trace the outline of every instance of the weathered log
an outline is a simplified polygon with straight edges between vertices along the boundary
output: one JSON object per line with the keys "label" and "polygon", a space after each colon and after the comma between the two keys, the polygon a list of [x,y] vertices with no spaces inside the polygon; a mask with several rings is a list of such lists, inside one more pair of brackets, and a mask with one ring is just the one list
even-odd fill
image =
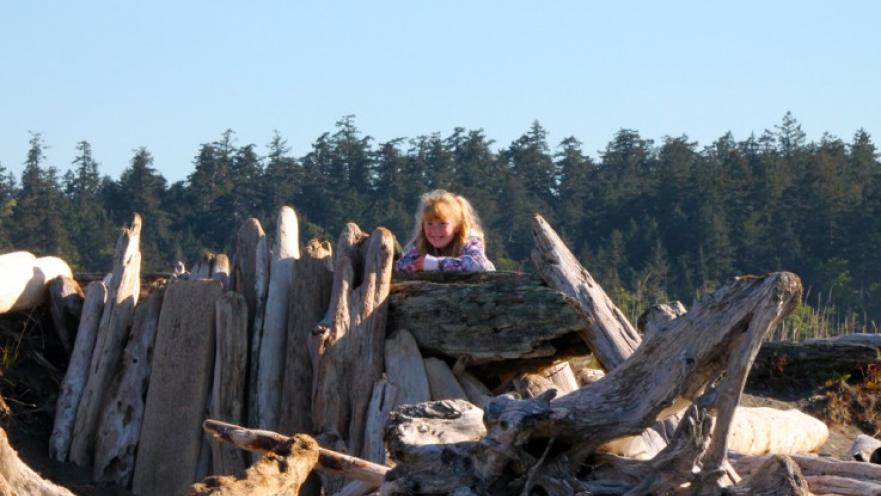
{"label": "weathered log", "polygon": [[424,365],[429,384],[431,399],[435,401],[450,399],[459,399],[466,400],[467,396],[448,365],[442,360],[432,357],[424,359]]}
{"label": "weathered log", "polygon": [[386,464],[386,450],[383,442],[385,426],[393,407],[396,406],[397,388],[386,380],[380,380],[375,384],[368,408],[365,430],[365,437],[363,453],[363,458],[379,464]]}
{"label": "weathered log", "polygon": [[881,463],[881,441],[873,437],[861,434],[855,440],[848,452],[848,454],[853,460],[863,462]]}
{"label": "weathered log", "polygon": [[40,305],[45,299],[47,294],[46,289],[47,284],[53,279],[60,276],[73,277],[70,267],[62,260],[56,257],[44,257],[36,258],[33,254],[23,251],[19,251],[0,255],[0,272],[4,276],[3,283],[0,287],[0,314],[31,309]]}
{"label": "weathered log", "polygon": [[406,464],[424,459],[427,451],[441,452],[449,445],[466,442],[476,442],[487,433],[482,420],[484,411],[464,400],[455,399],[428,402],[412,405],[405,404],[393,410],[385,429],[385,440],[391,458],[399,464]]}
{"label": "weathered log", "polygon": [[125,348],[120,369],[107,394],[107,402],[98,427],[92,480],[127,487],[134,471],[135,453],[139,441],[144,411],[144,401],[150,376],[152,352],[156,336],[164,292],[164,282],[155,283],[152,292],[136,306],[130,340]]}
{"label": "weathered log", "polygon": [[727,489],[726,494],[737,496],[767,495],[772,496],[811,496],[813,488],[809,488],[809,482],[802,474],[797,464],[788,457],[779,455],[773,455],[763,464],[757,472],[745,478],[737,485]]}
{"label": "weathered log", "polygon": [[552,228],[539,214],[532,218],[532,230],[534,245],[531,256],[534,265],[544,281],[551,287],[576,300],[582,309],[589,317],[590,325],[588,331],[584,334],[592,350],[603,366],[608,370],[612,370],[630,356],[639,345],[641,340],[636,330],[585,268],[578,261]]}
{"label": "weathered log", "polygon": [[869,364],[881,364],[881,348],[864,343],[854,343],[846,341],[818,340],[799,343],[785,342],[773,342],[763,343],[750,374],[750,380],[754,382],[769,378],[784,377],[788,381],[792,380],[816,383],[818,378],[821,382],[832,376],[847,373],[859,374]]}
{"label": "weathered log", "polygon": [[[406,329],[411,332],[424,354],[441,354],[455,358],[466,357],[471,365],[526,357],[549,357],[567,352],[554,346],[563,341],[571,347],[571,337],[583,334],[588,327],[585,317],[571,298],[561,296],[559,292],[543,285],[536,279],[523,274],[498,272],[475,274],[446,274],[441,278],[430,273],[405,278],[396,274],[398,281],[393,285],[390,302],[389,329]],[[575,340],[579,355],[588,351],[580,337]]]}
{"label": "weathered log", "polygon": [[[853,461],[841,461],[831,458],[799,455],[788,456],[796,463],[807,480],[811,491],[820,494],[830,493],[847,495],[860,496],[871,494],[881,494],[878,487],[873,488],[871,484],[877,485],[881,478],[881,466]],[[768,456],[744,456],[736,454],[731,454],[731,462],[735,469],[742,475],[748,475],[760,472],[762,464],[770,457]]]}
{"label": "weathered log", "polygon": [[[261,278],[258,285],[258,272],[265,274],[266,269],[265,265],[268,261],[266,254],[265,233],[258,219],[248,218],[238,231],[231,284],[234,290],[245,297],[248,309],[249,351],[248,394],[249,424],[254,425],[256,418],[256,411],[251,411],[256,402],[256,387],[252,387],[256,379],[256,363],[259,351],[259,338],[262,331],[263,308],[261,303],[258,323],[258,293],[265,295],[263,283],[269,280]],[[258,324],[260,333],[256,332]]]}
{"label": "weathered log", "polygon": [[558,391],[558,396],[562,396],[578,389],[579,387],[568,361],[561,361],[543,370],[542,374],[552,382]]}
{"label": "weathered log", "polygon": [[118,371],[123,350],[140,292],[140,272],[141,256],[139,245],[142,222],[139,214],[135,213],[131,225],[123,228],[116,245],[112,270],[107,288],[107,302],[104,306],[91,359],[89,378],[78,408],[70,452],[70,460],[81,466],[90,465],[93,461],[96,433],[106,397],[106,393],[114,376]]}
{"label": "weathered log", "polygon": [[332,264],[332,252],[330,244],[313,239],[308,243],[299,259],[294,262],[294,276],[291,291],[283,385],[281,395],[279,430],[283,432],[311,433],[313,428],[312,419],[312,397],[314,369],[309,350],[312,332],[328,307],[333,279]]}
{"label": "weathered log", "polygon": [[257,244],[255,256],[256,265],[255,282],[255,291],[256,303],[255,314],[250,342],[248,388],[248,413],[251,425],[256,425],[259,421],[260,415],[257,397],[257,380],[259,372],[259,357],[262,344],[266,302],[270,277],[271,261],[267,239],[264,235]]}
{"label": "weathered log", "polygon": [[74,496],[74,493],[43,478],[21,460],[16,452],[9,443],[6,431],[0,427],[0,494],[11,496]]}
{"label": "weathered log", "polygon": [[[318,447],[319,457],[314,469],[328,474],[366,482],[376,487],[380,486],[390,468],[361,459],[320,447]],[[210,419],[203,421],[203,429],[214,438],[231,444],[241,449],[259,453],[266,453],[274,450],[279,445],[288,441],[289,437],[271,431],[250,429]]]}
{"label": "weathered log", "polygon": [[211,278],[220,281],[224,289],[230,289],[230,278],[231,268],[229,258],[226,254],[221,253],[215,255],[211,271]]}
{"label": "weathered log", "polygon": [[554,440],[557,453],[546,464],[557,467],[561,461],[577,467],[585,457],[606,441],[628,435],[638,434],[672,409],[678,410],[677,400],[691,401],[711,383],[722,377],[711,391],[718,397],[711,408],[719,414],[706,448],[701,456],[702,466],[696,480],[702,490],[717,491],[723,482],[726,443],[731,419],[750,365],[765,334],[794,307],[800,296],[801,286],[797,277],[786,272],[760,277],[742,277],[699,302],[684,318],[676,319],[668,329],[640,346],[626,362],[613,370],[603,379],[553,401],[546,394],[530,400],[517,401],[505,396],[494,398],[488,405],[483,418],[488,434],[473,447],[448,445],[446,468],[416,477],[407,466],[420,463],[404,463],[393,482],[405,488],[413,482],[430,485],[437,492],[451,492],[460,487],[470,487],[479,493],[494,486],[507,469],[524,476],[537,459],[525,451],[525,446]]}
{"label": "weathered log", "polygon": [[201,427],[213,378],[215,304],[223,292],[220,282],[211,280],[176,281],[167,288],[160,315],[158,334],[155,343],[150,387],[148,392],[140,442],[132,487],[136,494],[181,494],[192,483],[203,442]]}
{"label": "weathered log", "polygon": [[278,426],[279,404],[280,397],[278,393],[281,389],[283,378],[283,361],[286,349],[287,322],[294,264],[299,255],[298,221],[295,212],[290,207],[282,206],[278,215],[275,242],[271,255],[271,266],[262,335],[257,370],[256,395],[257,427],[275,430]]}
{"label": "weathered log", "polygon": [[556,391],[556,385],[544,376],[538,373],[525,373],[513,380],[514,388],[522,397],[528,399],[535,398],[548,391],[552,390]]}
{"label": "weathered log", "polygon": [[76,328],[80,320],[83,303],[83,292],[76,280],[71,277],[58,276],[49,283],[49,291],[50,313],[56,333],[68,354],[72,352],[74,337],[72,330]]}
{"label": "weathered log", "polygon": [[492,398],[492,393],[482,382],[468,372],[465,372],[457,377],[467,397],[468,401],[481,408]]}
{"label": "weathered log", "polygon": [[428,378],[426,374],[425,365],[417,344],[411,333],[405,329],[399,329],[387,339],[385,345],[385,367],[389,382],[397,387],[398,391],[397,400],[399,404],[417,404],[431,399]]}
{"label": "weathered log", "polygon": [[[209,409],[209,417],[233,423],[240,423],[244,421],[245,410],[248,345],[247,304],[243,296],[231,291],[226,293],[215,303],[215,323],[216,339],[213,384]],[[237,474],[245,468],[246,464],[241,451],[224,443],[211,442],[213,470],[213,474]]]}
{"label": "weathered log", "polygon": [[[355,224],[347,224],[340,237],[334,268],[334,279],[329,308],[317,330],[320,354],[313,406],[313,422],[317,433],[336,433],[346,441],[350,453],[360,454],[362,450],[366,410],[372,393],[373,385],[382,375],[388,300],[391,278],[394,237],[387,229],[377,228],[369,238]],[[345,390],[348,394],[340,395]]]}
{"label": "weathered log", "polygon": [[657,304],[650,307],[639,316],[637,323],[637,329],[643,333],[643,340],[648,339],[658,332],[663,330],[672,320],[685,314],[687,311],[684,305],[678,301],[668,304]]}
{"label": "weathered log", "polygon": [[728,449],[747,455],[811,453],[817,451],[828,440],[829,432],[825,423],[811,416],[794,409],[780,410],[764,407],[738,407],[735,412],[728,438]]}
{"label": "weathered log", "polygon": [[240,477],[224,476],[214,476],[192,486],[188,492],[189,496],[217,495],[240,496],[271,496],[285,494],[298,494],[300,488],[318,461],[319,451],[317,442],[307,435],[298,434],[278,445],[274,449],[263,456]]}
{"label": "weathered log", "polygon": [[86,295],[74,346],[65,376],[62,382],[56,408],[56,414],[49,444],[49,456],[58,461],[65,461],[68,455],[79,403],[86,385],[97,332],[107,295],[107,291],[103,283],[97,281],[89,284],[86,291]]}

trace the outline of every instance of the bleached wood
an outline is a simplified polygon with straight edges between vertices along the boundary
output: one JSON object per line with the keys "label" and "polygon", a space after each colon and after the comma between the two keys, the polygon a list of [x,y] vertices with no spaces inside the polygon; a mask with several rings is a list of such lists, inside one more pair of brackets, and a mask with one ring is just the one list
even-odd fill
{"label": "bleached wood", "polygon": [[811,416],[794,409],[785,410],[763,407],[738,407],[735,411],[728,440],[728,449],[747,455],[812,453],[820,449],[828,438],[829,432],[825,423]]}
{"label": "bleached wood", "polygon": [[295,276],[292,283],[288,324],[283,386],[280,393],[281,398],[279,422],[279,432],[312,433],[312,394],[314,370],[309,350],[312,332],[328,307],[333,279],[332,264],[332,250],[330,244],[313,239],[305,247],[301,257],[293,263]]}
{"label": "bleached wood", "polygon": [[87,288],[83,308],[74,346],[65,376],[62,382],[56,407],[56,414],[49,444],[49,456],[56,461],[66,461],[70,445],[78,407],[87,381],[91,359],[100,320],[108,292],[102,282],[96,281],[89,284]]}
{"label": "bleached wood", "polygon": [[215,255],[211,269],[211,278],[220,281],[224,289],[231,289],[230,283],[231,267],[229,258],[226,254],[220,253]]}
{"label": "bleached wood", "polygon": [[[215,302],[215,322],[216,340],[214,373],[211,399],[209,409],[209,417],[237,424],[244,421],[248,346],[247,304],[243,296],[230,290]],[[241,451],[224,443],[211,442],[213,474],[239,474],[247,465]]]}
{"label": "bleached wood", "polygon": [[23,462],[10,444],[5,430],[0,427],[0,494],[11,496],[75,496],[70,490],[44,479],[36,472]]}
{"label": "bleached wood", "polygon": [[384,444],[384,429],[392,409],[396,404],[397,388],[385,380],[380,380],[375,384],[368,407],[365,430],[365,437],[363,453],[363,458],[379,464],[386,464],[386,452]]}
{"label": "bleached wood", "polygon": [[104,306],[90,365],[90,371],[86,386],[78,408],[70,452],[70,460],[81,466],[92,465],[97,430],[108,388],[114,376],[118,372],[123,351],[140,291],[140,273],[141,255],[139,247],[142,223],[140,214],[135,213],[130,225],[123,228],[116,245],[113,262],[113,268],[107,288],[107,302]]}
{"label": "bleached wood", "polygon": [[81,316],[83,301],[83,292],[76,280],[71,277],[59,276],[49,282],[49,304],[50,313],[56,333],[68,354],[72,352],[75,336],[73,331],[77,326]]}
{"label": "bleached wood", "polygon": [[[349,453],[358,454],[362,452],[366,410],[374,384],[382,374],[386,322],[394,246],[394,237],[386,228],[377,228],[369,237],[351,222],[343,230],[338,243],[334,271],[334,279],[329,308],[317,329],[318,371],[314,378],[313,419],[315,430],[318,434],[336,434],[347,442]],[[361,283],[356,286],[356,273],[360,273],[357,279]]]}
{"label": "bleached wood", "polygon": [[258,242],[255,249],[255,312],[249,347],[248,404],[249,420],[251,425],[257,425],[261,417],[260,410],[260,404],[257,398],[258,389],[257,382],[259,371],[259,364],[260,352],[262,345],[267,293],[270,276],[270,255],[265,235]]}
{"label": "bleached wood", "polygon": [[[318,447],[319,457],[314,469],[327,474],[366,482],[379,487],[384,479],[390,468],[362,459],[324,448]],[[291,438],[275,432],[263,430],[251,429],[207,418],[203,423],[203,429],[210,435],[217,439],[231,444],[245,450],[260,453],[266,453],[274,450],[281,444],[286,442]]]}
{"label": "bleached wood", "polygon": [[298,494],[302,485],[318,461],[319,449],[317,442],[307,435],[297,434],[261,457],[256,463],[239,476],[214,476],[193,485],[187,494],[191,496],[213,495],[218,496],[261,496],[292,495]]}
{"label": "bleached wood", "polygon": [[574,374],[568,361],[561,361],[542,370],[542,374],[552,382],[556,387],[558,391],[558,396],[562,396],[578,389],[579,387]]}
{"label": "bleached wood", "polygon": [[[861,434],[857,436],[848,452],[849,457],[855,461],[866,462],[881,463],[881,440],[875,438],[864,434]],[[874,456],[880,459],[873,459]]]}
{"label": "bleached wood", "polygon": [[271,253],[271,266],[262,335],[257,370],[257,427],[275,430],[278,426],[280,392],[283,379],[283,361],[286,349],[287,324],[294,263],[299,257],[298,217],[290,207],[284,206],[279,210],[274,248]]}
{"label": "bleached wood", "polygon": [[50,281],[55,278],[61,276],[72,278],[73,274],[67,263],[56,257],[44,257],[36,258],[33,254],[23,251],[19,251],[0,255],[0,271],[3,275],[3,281],[0,285],[0,314],[31,309],[37,307],[45,301],[47,295],[46,288]]}
{"label": "bleached wood", "polygon": [[385,355],[385,367],[389,382],[398,388],[398,396],[397,400],[399,404],[415,404],[430,400],[431,396],[428,379],[423,359],[415,340],[408,330],[401,328],[386,340],[384,349]]}
{"label": "bleached wood", "polygon": [[131,336],[124,350],[119,372],[108,390],[106,403],[98,426],[92,476],[94,481],[125,487],[129,484],[134,471],[135,453],[139,442],[144,411],[144,401],[150,377],[152,352],[156,336],[164,292],[164,280],[154,284],[149,295],[139,302],[135,310]]}
{"label": "bleached wood", "polygon": [[[865,489],[858,483],[869,484],[877,484],[881,479],[881,466],[862,462],[850,461],[842,461],[832,458],[804,455],[790,455],[789,457],[796,463],[807,480],[812,491],[821,494],[831,492],[837,494],[856,495],[874,494],[870,492],[857,492]],[[732,454],[731,458],[732,464],[737,471],[743,475],[748,475],[759,472],[763,464],[771,455],[755,456],[747,456]],[[832,482],[840,489],[833,491]]]}
{"label": "bleached wood", "polygon": [[638,329],[643,332],[643,339],[646,340],[666,328],[671,321],[688,312],[680,301],[676,301],[669,304],[657,304],[650,307],[639,317],[637,324]]}
{"label": "bleached wood", "polygon": [[578,261],[552,228],[539,214],[532,218],[532,230],[534,245],[531,256],[534,265],[544,281],[551,287],[575,299],[589,318],[590,325],[585,337],[594,353],[605,368],[611,370],[617,367],[635,351],[642,340],[636,330],[592,276]]}
{"label": "bleached wood", "polygon": [[213,280],[176,281],[167,288],[161,311],[152,364],[151,383],[147,393],[145,410],[132,487],[135,494],[181,494],[194,480],[204,440],[200,426],[207,410],[209,393],[212,386],[215,338],[215,304],[224,292],[220,283]]}
{"label": "bleached wood", "polygon": [[467,372],[462,373],[457,378],[469,401],[482,409],[488,401],[492,398],[492,393],[483,383],[471,374]]}
{"label": "bleached wood", "polygon": [[399,464],[405,464],[425,457],[425,450],[433,450],[440,451],[449,445],[466,442],[476,442],[487,433],[482,420],[484,414],[483,410],[466,401],[458,399],[426,402],[413,405],[402,405],[391,412],[389,420],[386,425],[386,442],[390,457]]}
{"label": "bleached wood", "polygon": [[[231,284],[233,289],[244,297],[248,308],[249,349],[248,356],[249,376],[247,405],[249,409],[253,410],[252,405],[256,405],[256,388],[251,385],[256,379],[256,367],[257,353],[253,353],[255,349],[259,352],[259,338],[261,334],[257,332],[258,296],[258,284],[257,279],[258,267],[269,261],[265,256],[265,233],[259,220],[249,217],[238,230],[236,240],[236,248],[231,278]],[[256,418],[256,410],[249,415],[248,425],[254,425]],[[258,324],[262,333],[262,312]],[[258,271],[264,271],[265,267],[261,267]],[[258,260],[258,252],[261,254]]]}
{"label": "bleached wood", "polygon": [[424,360],[425,371],[428,378],[431,399],[435,401],[450,399],[459,399],[466,400],[467,396],[448,365],[443,361],[437,358],[429,357]]}

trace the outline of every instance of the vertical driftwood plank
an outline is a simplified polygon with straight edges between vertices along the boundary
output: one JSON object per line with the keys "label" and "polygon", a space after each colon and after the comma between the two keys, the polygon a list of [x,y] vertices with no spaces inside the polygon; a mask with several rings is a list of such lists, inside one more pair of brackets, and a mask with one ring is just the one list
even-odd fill
{"label": "vertical driftwood plank", "polygon": [[49,287],[50,314],[57,334],[68,354],[72,352],[74,338],[72,331],[77,325],[79,321],[83,303],[83,293],[78,283],[72,277],[60,276],[52,280]]}
{"label": "vertical driftwood plank", "polygon": [[101,282],[95,281],[88,286],[74,346],[69,365],[62,383],[56,409],[56,415],[49,445],[49,456],[58,461],[66,461],[79,403],[85,388],[99,324],[107,296],[107,290]]}
{"label": "vertical driftwood plank", "polygon": [[313,366],[308,348],[312,332],[327,309],[333,280],[332,250],[330,243],[311,240],[304,250],[301,258],[295,261],[289,311],[286,353],[279,422],[279,431],[291,433],[296,432],[311,433],[313,428],[311,415],[312,411]]}
{"label": "vertical driftwood plank", "polygon": [[95,437],[107,390],[113,377],[118,371],[120,361],[140,290],[140,270],[141,254],[139,248],[140,235],[142,222],[139,214],[134,214],[131,225],[123,229],[116,246],[113,269],[108,286],[108,298],[103,310],[102,316],[91,361],[89,378],[78,409],[69,459],[83,467],[92,463],[95,441]]}
{"label": "vertical driftwood plank", "polygon": [[486,404],[492,397],[492,393],[484,384],[471,374],[465,372],[457,378],[466,395],[469,402],[481,408],[484,408]]}
{"label": "vertical driftwood plank", "polygon": [[135,494],[182,494],[193,481],[203,441],[201,427],[213,378],[215,304],[224,292],[219,282],[211,280],[176,281],[167,288],[160,316],[152,364],[151,385],[148,392],[132,487]]}
{"label": "vertical driftwood plank", "polygon": [[558,397],[576,390],[579,386],[570,365],[568,361],[561,361],[546,368],[541,373],[554,384],[558,391]]}
{"label": "vertical driftwood plank", "polygon": [[585,337],[592,350],[604,367],[608,370],[612,370],[629,357],[639,345],[641,340],[636,330],[587,270],[582,266],[553,229],[541,216],[537,215],[532,219],[532,232],[535,245],[531,254],[532,260],[543,280],[550,286],[575,299],[591,321],[591,328]]}
{"label": "vertical driftwood plank", "polygon": [[431,393],[431,400],[436,401],[447,399],[463,399],[467,400],[467,396],[449,366],[443,361],[437,358],[429,357],[424,360],[425,368],[427,375]]}
{"label": "vertical driftwood plank", "polygon": [[364,448],[362,452],[362,457],[373,462],[383,465],[386,463],[386,452],[383,440],[385,426],[391,411],[396,405],[397,388],[384,379],[377,382],[374,386],[368,408],[365,432]]}
{"label": "vertical driftwood plank", "polygon": [[299,256],[298,220],[292,208],[284,206],[279,210],[274,248],[272,251],[269,284],[258,364],[257,385],[257,395],[258,427],[266,429],[277,429],[278,423],[280,393],[283,377],[283,368],[286,345],[287,323],[294,262]]}
{"label": "vertical driftwood plank", "polygon": [[139,441],[144,411],[144,401],[150,376],[152,352],[156,336],[164,292],[164,280],[155,283],[150,294],[138,304],[135,313],[131,337],[124,351],[120,372],[108,392],[108,399],[98,428],[93,473],[93,480],[125,487],[129,484],[134,470],[135,452]]}
{"label": "vertical driftwood plank", "polygon": [[398,388],[397,404],[415,404],[430,400],[431,396],[428,379],[423,360],[417,344],[411,333],[405,329],[399,329],[385,341],[385,357],[386,371],[389,382]]}
{"label": "vertical driftwood plank", "polygon": [[270,275],[270,256],[266,237],[262,237],[257,244],[255,254],[255,295],[256,299],[255,316],[251,334],[249,356],[248,404],[249,418],[251,425],[257,425],[260,417],[259,406],[257,399],[257,382],[259,371],[259,358],[263,335],[263,330],[265,319],[265,311]]}
{"label": "vertical driftwood plank", "polygon": [[[248,348],[247,305],[243,296],[234,292],[228,292],[217,301],[215,309],[216,327],[216,339],[215,362],[212,396],[209,417],[215,419],[237,424],[244,421],[245,394]],[[211,445],[212,449],[213,473],[218,474],[236,474],[245,469],[245,461],[242,451],[228,444],[212,440]]]}

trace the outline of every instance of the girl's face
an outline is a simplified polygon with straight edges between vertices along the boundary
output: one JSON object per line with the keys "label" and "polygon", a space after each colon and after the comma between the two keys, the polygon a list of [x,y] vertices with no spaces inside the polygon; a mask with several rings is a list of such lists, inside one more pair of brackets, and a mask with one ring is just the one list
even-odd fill
{"label": "girl's face", "polygon": [[428,217],[423,222],[423,231],[428,242],[434,247],[438,249],[442,249],[448,246],[452,241],[456,232],[457,225],[452,222],[435,217]]}

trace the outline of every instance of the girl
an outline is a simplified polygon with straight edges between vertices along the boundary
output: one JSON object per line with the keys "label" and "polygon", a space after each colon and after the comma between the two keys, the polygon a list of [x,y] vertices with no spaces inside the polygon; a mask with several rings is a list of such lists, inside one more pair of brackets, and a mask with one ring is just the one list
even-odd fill
{"label": "girl", "polygon": [[483,235],[479,225],[479,221],[469,202],[464,198],[440,189],[422,195],[417,215],[414,239],[408,245],[403,255],[396,263],[396,270],[404,272],[437,271],[455,271],[470,272],[495,271],[494,265],[486,258]]}

